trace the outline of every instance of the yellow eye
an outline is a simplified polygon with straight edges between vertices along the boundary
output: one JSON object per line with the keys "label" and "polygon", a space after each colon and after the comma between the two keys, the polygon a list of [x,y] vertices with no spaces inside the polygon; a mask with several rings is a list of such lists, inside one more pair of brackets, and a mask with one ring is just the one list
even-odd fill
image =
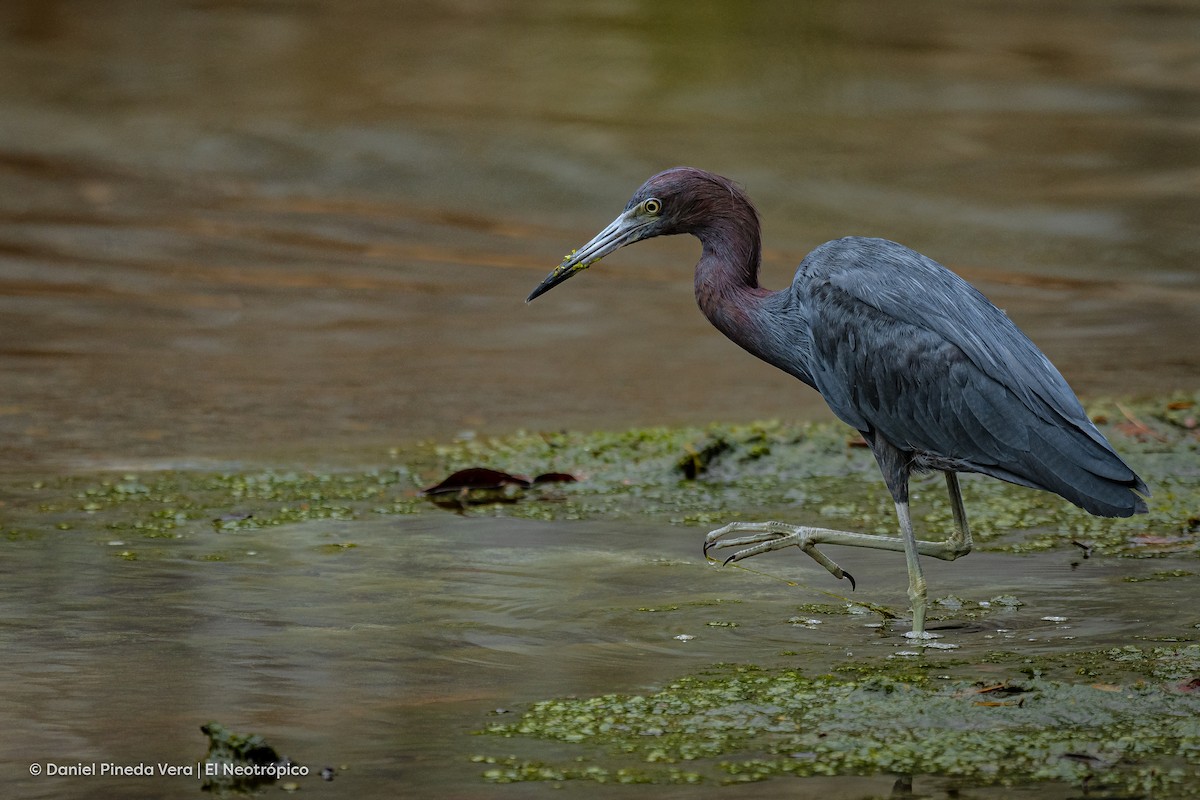
{"label": "yellow eye", "polygon": [[655,198],[649,198],[643,202],[642,206],[645,213],[656,217],[662,210],[662,205],[661,201]]}

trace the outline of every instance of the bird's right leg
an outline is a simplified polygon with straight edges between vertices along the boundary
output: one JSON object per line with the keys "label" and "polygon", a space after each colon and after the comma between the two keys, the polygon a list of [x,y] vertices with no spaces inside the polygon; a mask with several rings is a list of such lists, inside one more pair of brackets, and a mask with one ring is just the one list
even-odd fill
{"label": "bird's right leg", "polygon": [[904,635],[907,637],[919,639],[932,638],[924,629],[927,601],[927,585],[919,559],[918,541],[912,527],[908,501],[896,501],[895,506],[904,544],[909,580],[908,595],[913,616],[912,630]]}

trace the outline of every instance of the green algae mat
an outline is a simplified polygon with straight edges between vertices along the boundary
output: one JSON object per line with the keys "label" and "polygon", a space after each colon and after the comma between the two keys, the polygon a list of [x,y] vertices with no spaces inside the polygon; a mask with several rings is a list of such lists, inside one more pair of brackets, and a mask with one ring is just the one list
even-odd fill
{"label": "green algae mat", "polygon": [[807,677],[794,670],[767,670],[739,665],[713,669],[709,674],[685,677],[652,694],[547,700],[534,705],[513,721],[492,723],[486,733],[506,737],[526,736],[591,745],[575,760],[553,765],[511,757],[476,757],[488,766],[484,777],[495,782],[584,780],[625,783],[739,783],[783,775],[807,777],[883,773],[951,777],[970,785],[1012,785],[1050,780],[1140,795],[1200,794],[1200,695],[1175,682],[1183,675],[1200,675],[1200,646],[1097,654],[1116,663],[1131,656],[1160,680],[1147,681],[1135,676],[1129,684],[1074,683],[1036,678],[988,686],[933,675],[877,676],[855,679],[831,675]]}
{"label": "green algae mat", "polygon": [[[320,519],[351,520],[369,515],[435,513],[441,510],[545,520],[638,519],[688,526],[716,526],[735,519],[821,520],[827,526],[894,535],[894,508],[867,447],[843,425],[760,423],[699,428],[661,428],[599,433],[539,432],[394,449],[369,469],[296,470],[284,469],[161,471],[100,475],[36,476],[30,479],[1,478],[7,499],[3,533],[10,538],[37,536],[48,527],[67,530],[102,519],[104,528],[129,543],[123,557],[154,557],[156,541],[185,536],[200,526],[232,531]],[[1075,541],[1097,554],[1138,557],[1195,552],[1200,523],[1200,427],[1200,396],[1182,396],[1144,404],[1100,403],[1088,409],[1119,452],[1152,488],[1148,514],[1121,521],[1094,517],[1052,495],[977,476],[963,476],[963,493],[977,548],[1018,552],[1045,550]],[[480,466],[517,477],[561,473],[577,480],[465,489],[448,499],[427,497],[421,493],[456,471]],[[939,477],[913,478],[913,522],[924,536],[935,538],[952,525],[951,510]]]}

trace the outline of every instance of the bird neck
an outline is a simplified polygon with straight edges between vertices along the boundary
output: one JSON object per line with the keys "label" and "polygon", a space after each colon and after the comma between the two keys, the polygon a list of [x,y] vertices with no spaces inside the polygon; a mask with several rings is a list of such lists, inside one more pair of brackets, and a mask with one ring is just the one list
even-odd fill
{"label": "bird neck", "polygon": [[758,276],[761,259],[761,245],[758,219],[751,205],[733,202],[707,224],[693,232],[703,245],[703,252],[695,273],[695,292],[698,305],[710,322],[737,344],[757,355],[750,338],[755,327],[755,316],[769,292],[759,286]]}
{"label": "bird neck", "polygon": [[702,282],[719,294],[732,289],[758,289],[758,275],[761,258],[760,224],[752,206],[745,202],[737,202],[737,198],[729,197],[727,207],[692,232],[703,244],[703,254],[696,273],[696,282],[698,296]]}

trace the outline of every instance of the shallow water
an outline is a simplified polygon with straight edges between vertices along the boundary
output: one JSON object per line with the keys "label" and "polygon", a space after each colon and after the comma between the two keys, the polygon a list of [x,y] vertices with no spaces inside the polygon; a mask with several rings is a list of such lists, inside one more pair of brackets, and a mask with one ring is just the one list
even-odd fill
{"label": "shallow water", "polygon": [[[801,603],[838,602],[820,592],[849,592],[802,556],[779,554],[754,565],[775,578],[703,563],[699,530],[595,523],[546,523],[441,514],[414,518],[322,523],[164,542],[157,558],[122,561],[100,535],[64,534],[8,544],[4,561],[5,680],[0,697],[6,728],[3,762],[22,766],[6,779],[11,797],[159,796],[199,791],[187,778],[35,778],[20,774],[27,762],[193,763],[205,754],[199,725],[214,720],[236,730],[261,732],[282,753],[317,770],[329,764],[340,771],[330,785],[313,776],[300,781],[305,793],[382,797],[390,786],[428,796],[466,797],[542,793],[549,784],[518,790],[487,785],[471,756],[526,751],[557,757],[565,747],[472,735],[496,719],[495,712],[555,696],[644,691],[719,661],[795,667],[817,675],[840,663],[867,662],[912,649],[901,636],[871,627],[880,616],[797,612]],[[982,553],[953,564],[931,563],[927,572],[936,597],[954,594],[971,603],[1010,593],[1026,604],[943,633],[958,649],[924,656],[951,674],[985,681],[1003,671],[980,660],[994,651],[1020,650],[1032,657],[1186,637],[1198,621],[1187,581],[1124,581],[1162,568],[1162,562],[1082,561],[1067,552],[1024,557]],[[840,551],[841,561],[859,580],[853,599],[904,607],[903,561],[897,554]],[[795,791],[884,792],[895,778],[797,782]],[[823,621],[811,628],[788,623],[797,613]],[[771,797],[777,786],[741,795]],[[226,561],[203,560],[216,549]]]}
{"label": "shallow water", "polygon": [[[726,343],[695,310],[691,287],[694,240],[657,240],[623,252],[528,307],[522,300],[563,255],[608,222],[648,175],[681,162],[715,170],[745,183],[765,221],[764,284],[779,288],[813,245],[849,233],[898,239],[957,269],[1012,315],[1085,397],[1194,391],[1200,368],[1200,15],[1192,3],[1121,4],[837,3],[430,2],[168,3],[12,0],[0,9],[0,469],[15,485],[64,472],[248,464],[381,464],[394,444],[470,433],[828,417],[820,397]],[[503,752],[504,744],[474,736],[495,709],[555,695],[642,690],[719,660],[821,666],[898,647],[853,617],[831,616],[813,631],[785,623],[797,605],[845,588],[788,557],[763,568],[790,577],[800,570],[813,591],[699,562],[697,529],[527,522],[437,516],[292,526],[164,543],[158,558],[123,561],[103,525],[6,541],[0,567],[1,632],[8,678],[0,689],[4,782],[15,797],[154,796],[199,791],[183,781],[36,779],[24,773],[27,761],[193,761],[204,754],[198,726],[210,720],[261,734],[303,764],[347,766],[330,785],[309,779],[303,791],[352,796],[530,796],[551,788],[484,784],[470,754]],[[1023,558],[982,553],[928,570],[935,594],[1020,595],[1007,635],[988,629],[957,633],[969,660],[1000,642],[1039,653],[1187,636],[1190,581],[1121,582],[1162,563],[1091,560],[1072,571],[1067,552]],[[904,607],[896,557],[857,552],[845,561],[871,601]],[[827,798],[887,794],[891,777],[803,785]],[[721,789],[721,797],[777,797],[774,783]],[[572,785],[571,792],[623,796],[640,790]],[[0,495],[4,528],[28,525]],[[204,561],[225,549],[258,555]]]}

